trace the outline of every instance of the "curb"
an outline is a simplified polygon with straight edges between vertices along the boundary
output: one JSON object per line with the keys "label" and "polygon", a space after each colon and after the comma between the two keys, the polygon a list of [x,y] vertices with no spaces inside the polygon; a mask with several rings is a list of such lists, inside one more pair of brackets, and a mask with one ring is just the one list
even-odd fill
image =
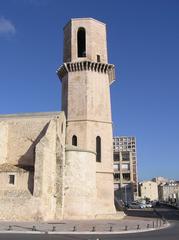
{"label": "curb", "polygon": [[35,231],[16,231],[10,230],[12,231],[6,230],[4,231],[0,231],[0,234],[44,234],[47,232]]}
{"label": "curb", "polygon": [[41,234],[58,235],[109,235],[126,234],[137,233],[148,232],[152,231],[161,230],[166,228],[170,226],[170,223],[168,223],[163,227],[157,228],[143,229],[137,230],[119,231],[109,232],[111,231],[105,232],[91,232],[87,231],[75,232],[63,231],[65,232],[51,231],[12,231],[0,231],[0,234],[34,234]]}

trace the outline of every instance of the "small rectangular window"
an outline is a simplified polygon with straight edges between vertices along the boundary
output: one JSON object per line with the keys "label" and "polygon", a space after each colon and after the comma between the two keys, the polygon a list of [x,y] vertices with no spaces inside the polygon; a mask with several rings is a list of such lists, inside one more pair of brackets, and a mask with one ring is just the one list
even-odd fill
{"label": "small rectangular window", "polygon": [[122,164],[122,169],[125,170],[130,170],[130,165],[128,164]]}
{"label": "small rectangular window", "polygon": [[123,151],[122,154],[122,161],[130,161],[130,155],[128,151]]}
{"label": "small rectangular window", "polygon": [[113,155],[113,160],[116,161],[120,161],[120,156],[119,152],[115,153]]}
{"label": "small rectangular window", "polygon": [[114,176],[115,181],[116,180],[120,180],[120,173],[115,173]]}
{"label": "small rectangular window", "polygon": [[123,173],[122,176],[123,176],[123,180],[128,181],[130,181],[130,173]]}
{"label": "small rectangular window", "polygon": [[100,55],[97,55],[97,62],[100,62]]}
{"label": "small rectangular window", "polygon": [[15,175],[9,175],[9,184],[10,184],[14,185],[15,183]]}

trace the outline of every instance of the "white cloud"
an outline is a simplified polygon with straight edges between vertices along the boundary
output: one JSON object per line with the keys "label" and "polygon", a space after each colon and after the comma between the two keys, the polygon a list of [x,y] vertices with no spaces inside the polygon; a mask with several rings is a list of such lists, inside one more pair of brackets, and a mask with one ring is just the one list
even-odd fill
{"label": "white cloud", "polygon": [[11,23],[12,22],[8,20],[3,17],[0,17],[0,34],[15,34],[16,31],[15,26]]}

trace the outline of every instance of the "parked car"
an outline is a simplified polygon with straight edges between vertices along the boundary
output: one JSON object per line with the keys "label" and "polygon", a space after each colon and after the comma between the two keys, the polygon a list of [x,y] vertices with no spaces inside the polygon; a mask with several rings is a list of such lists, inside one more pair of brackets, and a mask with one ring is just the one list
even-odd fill
{"label": "parked car", "polygon": [[152,200],[152,207],[156,207],[160,206],[160,205],[159,201],[154,200],[153,202]]}
{"label": "parked car", "polygon": [[146,204],[146,208],[152,208],[153,207],[151,203],[146,203],[145,206]]}
{"label": "parked car", "polygon": [[134,209],[144,209],[146,207],[145,204],[136,202],[131,202],[133,203],[129,204],[129,208]]}

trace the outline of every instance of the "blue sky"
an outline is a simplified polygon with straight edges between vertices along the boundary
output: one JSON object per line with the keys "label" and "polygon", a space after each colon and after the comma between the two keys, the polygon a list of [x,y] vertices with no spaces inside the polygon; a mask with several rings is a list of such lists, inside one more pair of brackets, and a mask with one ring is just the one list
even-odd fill
{"label": "blue sky", "polygon": [[138,170],[140,180],[162,175],[166,177],[179,179],[179,56],[179,0],[173,0],[92,0],[88,1],[80,0],[71,1],[57,0],[0,0],[0,114],[28,112],[53,111],[59,111],[61,106],[61,86],[55,71],[62,62],[63,46],[63,27],[70,18],[81,17],[93,17],[106,23],[108,32],[108,44],[109,62],[116,65],[116,81],[111,88],[112,109],[115,135],[133,135],[137,137],[138,157]]}

